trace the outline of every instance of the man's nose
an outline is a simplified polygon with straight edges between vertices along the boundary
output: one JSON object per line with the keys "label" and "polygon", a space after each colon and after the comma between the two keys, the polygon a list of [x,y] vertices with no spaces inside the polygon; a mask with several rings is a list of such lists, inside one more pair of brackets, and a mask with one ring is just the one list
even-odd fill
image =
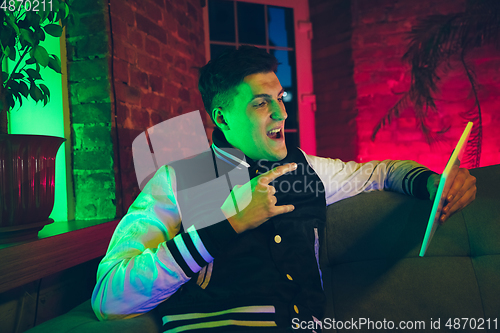
{"label": "man's nose", "polygon": [[282,105],[279,103],[272,104],[274,104],[273,111],[271,117],[271,118],[275,120],[280,121],[286,120],[286,119],[288,116],[284,105]]}

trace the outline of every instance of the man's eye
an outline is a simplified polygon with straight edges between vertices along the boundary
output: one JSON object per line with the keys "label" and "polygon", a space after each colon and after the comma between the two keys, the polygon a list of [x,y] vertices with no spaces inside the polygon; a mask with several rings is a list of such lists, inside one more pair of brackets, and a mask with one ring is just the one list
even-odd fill
{"label": "man's eye", "polygon": [[283,102],[283,97],[281,97],[279,98],[278,99],[279,102]]}
{"label": "man's eye", "polygon": [[264,101],[256,105],[253,106],[258,107],[260,107],[258,108],[265,106],[266,105],[266,101]]}

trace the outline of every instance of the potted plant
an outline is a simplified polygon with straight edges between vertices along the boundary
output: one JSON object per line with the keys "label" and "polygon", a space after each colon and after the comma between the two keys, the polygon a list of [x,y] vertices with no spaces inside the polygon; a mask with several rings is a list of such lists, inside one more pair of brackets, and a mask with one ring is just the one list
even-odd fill
{"label": "potted plant", "polygon": [[61,36],[68,17],[69,9],[68,4],[59,0],[19,0],[17,1],[0,1],[0,64],[4,64],[5,59],[10,59],[15,64],[5,71],[2,65],[0,94],[0,242],[20,241],[35,236],[43,226],[54,221],[48,219],[54,204],[55,154],[65,139],[51,136],[8,134],[7,112],[16,106],[16,101],[21,107],[24,99],[31,99],[37,103],[41,102],[44,106],[50,101],[50,89],[44,83],[39,69],[47,67],[56,72],[61,74],[61,62],[57,56],[49,53],[40,43],[45,40],[46,34],[56,37]]}

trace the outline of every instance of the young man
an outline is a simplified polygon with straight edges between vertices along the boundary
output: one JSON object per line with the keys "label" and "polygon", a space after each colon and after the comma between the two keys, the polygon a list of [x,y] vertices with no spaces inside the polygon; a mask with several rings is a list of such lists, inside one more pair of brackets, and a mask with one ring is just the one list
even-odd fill
{"label": "young man", "polygon": [[[157,308],[165,332],[191,331],[196,332],[272,332],[293,331],[292,318],[309,321],[313,318],[322,319],[324,299],[318,258],[320,234],[324,228],[326,205],[365,191],[388,189],[427,199],[432,198],[439,176],[413,161],[375,161],[364,164],[309,156],[297,148],[286,150],[284,125],[287,115],[282,99],[283,89],[276,75],[277,60],[263,50],[251,47],[242,47],[236,51],[227,52],[201,69],[199,86],[205,107],[215,123],[212,149],[208,153],[160,168],[131,207],[116,229],[105,257],[99,266],[97,282],[92,299],[94,310],[99,319],[130,318]],[[466,169],[461,169],[449,193],[448,201],[442,221],[475,199],[475,180]],[[234,170],[246,171],[252,180],[246,184],[235,184],[230,196],[218,196],[219,191],[213,186],[208,193],[184,195],[183,189],[194,188],[225,176],[229,179]],[[245,195],[245,188],[253,194],[242,208],[233,212],[230,204]],[[220,222],[197,227],[211,213],[219,214]],[[206,169],[215,164],[215,174],[208,173],[194,181],[192,176]],[[187,219],[194,221],[189,227],[183,228]]]}

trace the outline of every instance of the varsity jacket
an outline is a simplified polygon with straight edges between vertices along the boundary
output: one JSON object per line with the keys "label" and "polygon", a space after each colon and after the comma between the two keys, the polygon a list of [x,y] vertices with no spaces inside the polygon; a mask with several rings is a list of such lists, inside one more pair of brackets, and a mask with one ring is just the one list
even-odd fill
{"label": "varsity jacket", "polygon": [[[188,329],[211,328],[218,333],[225,328],[232,332],[242,329],[272,329],[276,327],[291,327],[291,318],[298,317],[310,321],[312,317],[321,318],[324,298],[318,258],[320,235],[324,226],[326,205],[362,192],[386,189],[428,199],[426,183],[431,171],[413,161],[374,161],[367,163],[346,162],[307,155],[298,149],[291,149],[285,159],[279,162],[255,161],[229,150],[227,143],[221,134],[215,131],[211,151],[194,158],[195,163],[180,162],[175,165],[164,166],[159,169],[135,201],[115,231],[106,254],[98,268],[97,283],[92,296],[92,304],[98,319],[129,318],[159,307],[166,333]],[[221,213],[219,222],[200,228],[182,228],[185,219],[203,220],[209,205],[216,212],[221,210],[212,202],[208,205],[206,192],[200,198],[182,197],[183,190],[225,175],[235,168],[247,168],[251,179],[278,165],[295,162],[299,165],[296,171],[280,177],[274,183],[278,205],[293,204],[297,207],[293,212],[274,217],[259,227],[238,235]],[[194,181],[188,176],[204,168],[209,160],[215,165],[215,174],[206,175]]]}

